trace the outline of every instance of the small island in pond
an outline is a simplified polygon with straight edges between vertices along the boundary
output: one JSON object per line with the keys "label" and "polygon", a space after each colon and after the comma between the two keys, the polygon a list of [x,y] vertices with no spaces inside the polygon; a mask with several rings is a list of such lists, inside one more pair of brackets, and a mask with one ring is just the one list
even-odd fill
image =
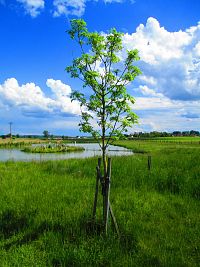
{"label": "small island in pond", "polygon": [[49,145],[31,146],[24,147],[21,151],[29,153],[56,153],[73,152],[78,152],[86,150],[82,147],[76,146],[56,145],[51,145],[51,144]]}

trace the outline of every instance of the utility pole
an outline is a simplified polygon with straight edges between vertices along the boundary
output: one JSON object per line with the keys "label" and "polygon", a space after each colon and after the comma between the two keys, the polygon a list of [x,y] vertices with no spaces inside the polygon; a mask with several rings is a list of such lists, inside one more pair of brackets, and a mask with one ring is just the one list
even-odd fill
{"label": "utility pole", "polygon": [[14,123],[10,122],[9,121],[10,129],[10,141],[12,141],[12,124]]}

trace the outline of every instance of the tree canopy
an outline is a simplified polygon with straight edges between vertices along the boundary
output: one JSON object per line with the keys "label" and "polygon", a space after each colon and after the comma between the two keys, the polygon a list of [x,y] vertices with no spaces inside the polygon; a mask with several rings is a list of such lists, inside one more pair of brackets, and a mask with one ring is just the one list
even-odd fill
{"label": "tree canopy", "polygon": [[[81,113],[82,119],[79,125],[82,132],[89,133],[98,141],[104,153],[112,140],[120,137],[133,124],[137,122],[137,115],[132,111],[131,106],[135,101],[133,97],[126,91],[126,86],[134,80],[141,72],[139,68],[133,64],[139,59],[138,50],[132,50],[126,51],[125,61],[121,59],[121,53],[124,52],[122,42],[122,36],[124,35],[113,28],[106,34],[95,32],[89,32],[85,21],[81,19],[73,19],[71,22],[71,28],[67,32],[72,39],[76,41],[80,48],[80,57],[74,58],[71,66],[66,67],[66,71],[71,74],[71,77],[80,79],[83,83],[83,89],[73,92],[70,99],[79,101],[81,108]],[[89,96],[87,88],[91,89]]]}

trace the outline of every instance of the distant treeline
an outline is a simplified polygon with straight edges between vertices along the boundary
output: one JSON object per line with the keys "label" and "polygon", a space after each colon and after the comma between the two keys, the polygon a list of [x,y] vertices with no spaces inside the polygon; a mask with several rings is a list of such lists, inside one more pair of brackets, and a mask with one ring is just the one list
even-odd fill
{"label": "distant treeline", "polygon": [[[194,136],[200,136],[200,132],[198,131],[192,130],[190,131],[175,131],[170,133],[168,132],[160,132],[156,131],[148,132],[135,132],[130,134],[126,134],[123,136],[130,138],[141,138],[139,137],[146,138],[167,137],[171,137],[175,136],[176,137],[181,136],[179,137]],[[55,135],[49,134],[49,135],[45,137],[44,135],[23,135],[15,134],[17,135],[12,135],[12,137],[13,139],[18,138],[27,138],[46,139],[63,140],[67,140],[88,139],[93,139],[92,137],[86,136],[75,136]],[[9,138],[10,138],[10,134],[5,134],[7,135],[0,135],[0,137],[4,139]]]}
{"label": "distant treeline", "polygon": [[174,137],[183,136],[181,137],[190,136],[200,136],[200,132],[198,131],[190,130],[192,131],[175,131],[171,133],[167,132],[163,132],[153,131],[148,133],[140,132],[136,132],[132,134],[126,135],[125,136],[130,138],[133,137],[133,138],[138,137],[148,138],[165,137],[171,137],[176,136]]}
{"label": "distant treeline", "polygon": [[[93,137],[87,136],[73,136],[57,135],[49,134],[48,136],[40,135],[28,135],[12,134],[12,139],[22,138],[39,139],[47,139],[64,140],[68,140],[85,139],[93,139]],[[6,134],[4,135],[0,135],[0,138],[7,139],[5,138],[9,138],[11,137],[10,134]]]}

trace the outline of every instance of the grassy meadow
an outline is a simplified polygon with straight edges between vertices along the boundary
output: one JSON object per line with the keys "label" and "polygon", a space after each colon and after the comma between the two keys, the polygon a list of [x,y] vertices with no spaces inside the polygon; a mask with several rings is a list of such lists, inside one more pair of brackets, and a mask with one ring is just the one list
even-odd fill
{"label": "grassy meadow", "polygon": [[[101,199],[99,198],[96,223],[92,223],[91,218],[96,176],[95,167],[97,162],[96,158],[41,162],[0,162],[0,266],[28,266],[123,266],[163,266],[198,267],[200,262],[200,145],[196,142],[184,143],[127,140],[115,143],[131,149],[136,152],[141,152],[132,156],[112,157],[111,202],[119,226],[121,237],[117,237],[111,226],[108,237],[103,236],[101,221]],[[147,167],[147,155],[151,155],[152,162],[151,171]]]}
{"label": "grassy meadow", "polygon": [[178,137],[158,137],[153,139],[156,140],[165,141],[178,142],[200,142],[200,137],[198,136],[180,136]]}

